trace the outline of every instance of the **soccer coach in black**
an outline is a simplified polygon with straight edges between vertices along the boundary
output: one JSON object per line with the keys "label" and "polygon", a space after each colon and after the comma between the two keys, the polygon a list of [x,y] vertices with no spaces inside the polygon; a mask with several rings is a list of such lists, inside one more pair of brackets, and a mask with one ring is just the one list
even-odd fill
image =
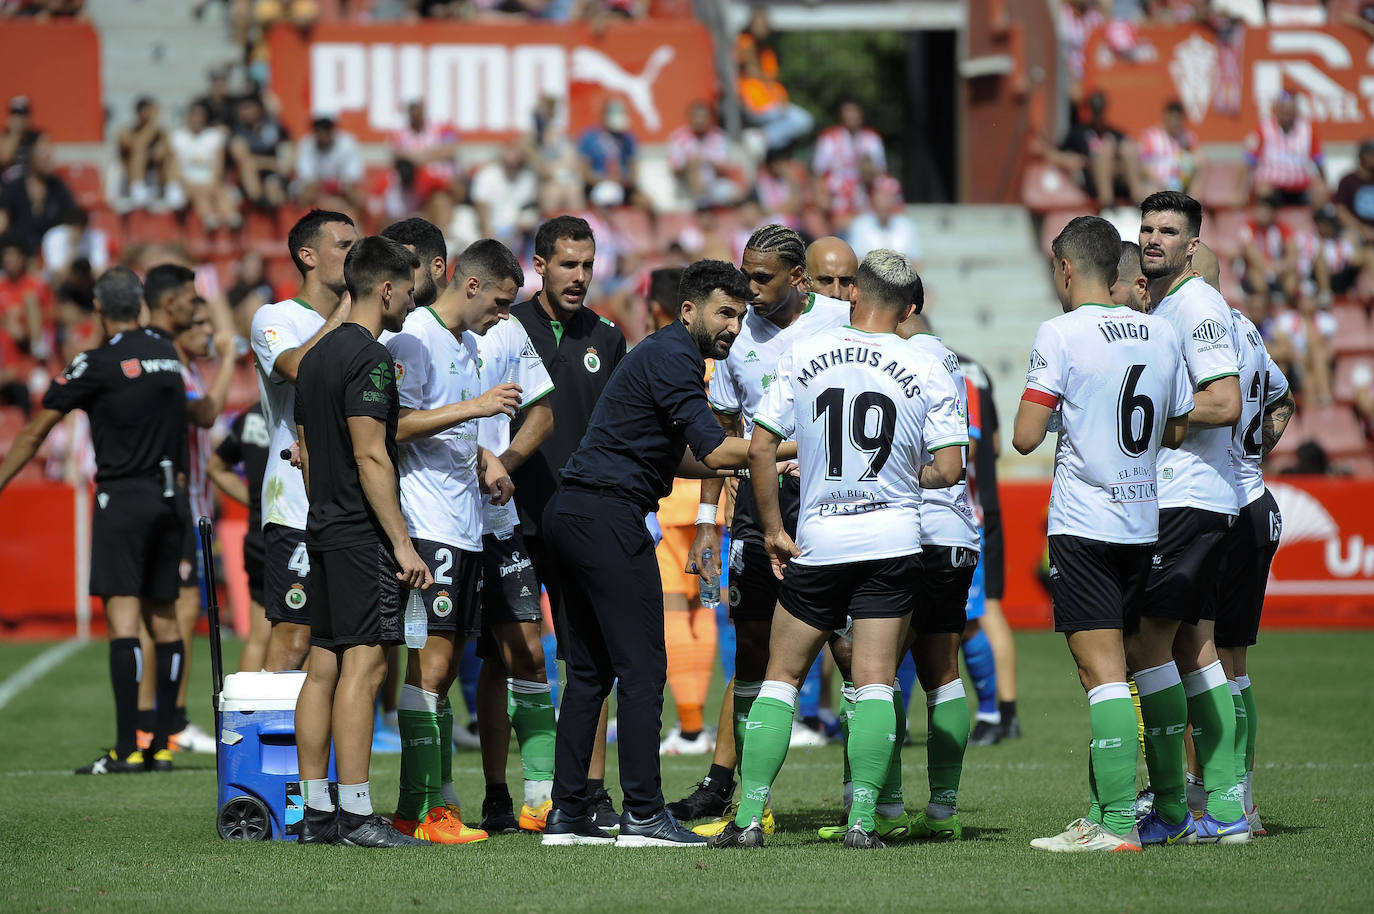
{"label": "soccer coach in black", "polygon": [[[726,437],[706,401],[704,358],[724,359],[738,332],[750,295],[749,282],[736,267],[719,261],[700,261],[685,269],[679,290],[680,318],[643,340],[618,366],[592,413],[585,437],[562,471],[561,484],[545,508],[542,527],[565,591],[567,679],[557,730],[552,811],[542,841],[550,845],[615,843],[620,846],[700,846],[705,840],[679,825],[663,806],[658,747],[666,669],[662,591],[653,544],[644,521],[670,491],[674,476],[704,476],[747,465],[747,440]],[[620,772],[625,804],[618,838],[596,828],[588,813],[587,772],[601,706],[617,679]]]}

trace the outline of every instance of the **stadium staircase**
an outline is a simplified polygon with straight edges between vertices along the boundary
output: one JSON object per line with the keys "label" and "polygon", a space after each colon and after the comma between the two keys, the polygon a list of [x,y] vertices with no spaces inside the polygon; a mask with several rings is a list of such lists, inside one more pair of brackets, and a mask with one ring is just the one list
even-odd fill
{"label": "stadium staircase", "polygon": [[1052,464],[1053,447],[1041,447],[1029,458],[1009,459],[1012,422],[1024,384],[1028,356],[1038,324],[1061,313],[1050,282],[1046,258],[1040,253],[1028,210],[1020,205],[910,205],[907,212],[916,223],[923,249],[922,274],[927,289],[927,314],[933,327],[949,347],[980,362],[992,380],[1002,432],[1002,460],[998,469],[1008,476],[1043,475]]}

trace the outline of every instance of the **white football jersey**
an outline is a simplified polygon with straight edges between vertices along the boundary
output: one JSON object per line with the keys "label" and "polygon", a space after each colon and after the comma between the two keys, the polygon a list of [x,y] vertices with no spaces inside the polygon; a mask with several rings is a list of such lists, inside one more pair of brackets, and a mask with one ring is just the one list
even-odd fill
{"label": "white football jersey", "polygon": [[[410,536],[480,553],[482,521],[478,480],[478,423],[475,418],[428,437],[416,438],[400,445],[400,501]],[[465,332],[460,341],[429,307],[418,309],[407,317],[402,331],[385,342],[393,361],[401,410],[429,410],[470,399],[482,393],[477,364],[477,336]]]}
{"label": "white football jersey", "polygon": [[1241,416],[1234,430],[1231,453],[1234,484],[1240,508],[1248,505],[1264,494],[1265,486],[1261,465],[1263,454],[1262,424],[1266,408],[1285,395],[1288,389],[1287,379],[1269,355],[1259,331],[1243,313],[1231,309],[1233,341],[1238,351],[1242,400]]}
{"label": "white football jersey", "polygon": [[[521,409],[540,400],[553,391],[554,385],[543,362],[523,326],[517,318],[509,317],[500,321],[484,335],[477,337],[481,394],[503,383],[516,383],[521,386]],[[504,414],[478,419],[478,439],[480,446],[499,456],[509,448],[511,419]],[[513,526],[519,526],[514,500],[510,499],[504,507]],[[492,533],[484,505],[484,533]]]}
{"label": "white football jersey", "polygon": [[[1230,310],[1220,294],[1200,278],[1191,276],[1178,283],[1150,313],[1168,320],[1180,341],[1190,381],[1195,392],[1211,380],[1239,374],[1236,349],[1232,341]],[[1161,508],[1189,507],[1233,515],[1238,512],[1230,460],[1231,428],[1191,428],[1181,448],[1164,450],[1159,457],[1159,504]]]}
{"label": "white football jersey", "polygon": [[743,437],[751,437],[754,415],[768,390],[776,380],[779,362],[795,341],[809,337],[822,330],[839,327],[849,322],[850,304],[811,292],[805,309],[790,326],[781,329],[773,322],[749,309],[741,322],[741,329],[726,359],[717,360],[708,387],[708,399],[714,411],[740,417]]}
{"label": "white football jersey", "polygon": [[1099,541],[1128,544],[1152,543],[1157,539],[1159,502],[1156,471],[1164,463],[1160,443],[1167,420],[1191,412],[1194,403],[1177,336],[1167,320],[1119,306],[1086,304],[1041,324],[1035,336],[1023,398],[1062,411],[1062,428],[1058,434],[1047,534],[1068,535]]}
{"label": "white football jersey", "polygon": [[307,343],[324,325],[326,319],[298,297],[262,306],[253,315],[250,336],[263,412],[271,432],[267,464],[262,491],[262,523],[277,524],[303,531],[306,526],[309,503],[302,472],[278,455],[296,441],[294,418],[295,385],[273,370],[278,355]]}
{"label": "white football jersey", "polygon": [[[921,512],[921,543],[925,545],[958,546],[974,550],[981,549],[979,528],[966,480],[962,480],[951,487],[923,490]],[[939,337],[929,333],[920,333],[912,336],[909,342],[927,353],[942,364],[950,374],[961,399],[960,403],[967,424],[968,386],[957,357],[945,347]],[[963,465],[968,466],[968,449],[963,447],[961,457]],[[928,452],[922,458],[923,465],[931,460]]]}
{"label": "white football jersey", "polygon": [[949,446],[967,446],[967,415],[948,368],[928,351],[891,333],[872,333],[844,327],[821,330],[795,342],[778,366],[778,381],[770,386],[753,421],[784,439],[796,438],[802,475],[797,564],[824,565],[905,556],[920,552],[922,491],[918,480],[924,454]]}

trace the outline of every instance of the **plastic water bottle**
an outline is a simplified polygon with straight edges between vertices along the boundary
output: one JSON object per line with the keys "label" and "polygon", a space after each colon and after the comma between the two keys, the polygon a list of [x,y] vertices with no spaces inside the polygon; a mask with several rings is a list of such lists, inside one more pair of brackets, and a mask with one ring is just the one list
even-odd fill
{"label": "plastic water bottle", "polygon": [[510,518],[510,512],[509,503],[505,505],[496,505],[487,500],[484,505],[486,522],[490,532],[500,540],[509,540],[513,534],[513,524]]}
{"label": "plastic water bottle", "polygon": [[406,646],[411,649],[421,649],[426,644],[428,633],[427,614],[422,595],[418,587],[410,590],[404,617],[404,638]]}
{"label": "plastic water bottle", "polygon": [[[721,597],[719,575],[711,579],[702,579],[699,591],[701,605],[706,608],[714,608],[719,604]],[[714,556],[713,550],[709,548],[702,552],[703,565],[709,565]]]}

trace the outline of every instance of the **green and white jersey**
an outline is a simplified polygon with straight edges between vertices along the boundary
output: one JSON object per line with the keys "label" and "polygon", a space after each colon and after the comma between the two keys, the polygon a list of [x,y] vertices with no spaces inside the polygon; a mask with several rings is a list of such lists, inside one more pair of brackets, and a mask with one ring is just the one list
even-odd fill
{"label": "green and white jersey", "polygon": [[1262,426],[1265,408],[1284,396],[1288,389],[1287,379],[1268,353],[1260,333],[1253,323],[1239,311],[1231,309],[1233,340],[1238,350],[1242,401],[1241,416],[1234,429],[1231,453],[1234,484],[1239,504],[1243,508],[1263,495],[1265,487],[1261,465],[1263,454]]}
{"label": "green and white jersey", "polygon": [[[966,481],[962,480],[950,487],[922,491],[921,528],[922,545],[957,546],[977,551],[981,549],[980,531]],[[945,347],[939,337],[924,332],[912,336],[908,342],[925,351],[944,366],[949,373],[959,396],[958,408],[967,423],[968,387],[957,357]],[[962,448],[961,461],[966,468],[968,464],[968,448]],[[929,462],[930,457],[928,453],[922,457],[922,463]]]}

